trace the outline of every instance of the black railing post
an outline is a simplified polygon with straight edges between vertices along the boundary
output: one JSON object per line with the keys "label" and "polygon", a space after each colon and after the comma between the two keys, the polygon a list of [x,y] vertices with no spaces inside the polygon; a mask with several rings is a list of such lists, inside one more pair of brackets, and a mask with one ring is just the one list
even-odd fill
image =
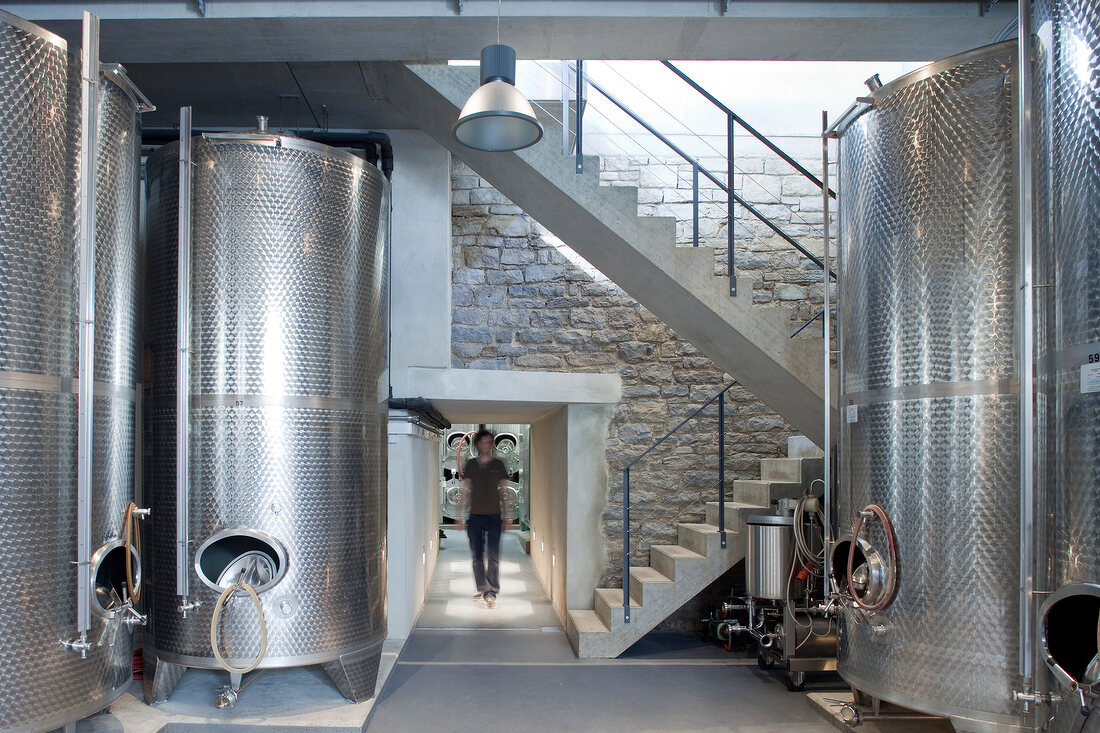
{"label": "black railing post", "polygon": [[693,182],[692,193],[693,197],[692,201],[693,205],[693,247],[699,247],[699,197],[700,193],[699,184],[699,165],[692,163]]}
{"label": "black railing post", "polygon": [[583,172],[583,149],[582,145],[583,133],[583,86],[584,82],[583,61],[577,60],[576,65],[575,99],[576,111],[575,109],[576,129],[576,171],[578,174]]}
{"label": "black railing post", "polygon": [[623,593],[624,623],[630,624],[629,570],[630,566],[629,550],[630,552],[629,495],[630,482],[629,475],[629,466],[623,471]]}
{"label": "black railing post", "polygon": [[719,529],[722,550],[727,548],[727,540],[725,526],[725,508],[724,504],[725,492],[725,449],[724,430],[725,418],[724,401],[725,391],[719,394],[718,407],[719,435],[719,504],[718,508],[719,518]]}
{"label": "black railing post", "polygon": [[727,255],[729,279],[731,296],[737,296],[737,286],[734,256],[735,246],[734,193],[735,184],[734,163],[734,144],[735,122],[733,115],[727,114],[727,121]]}

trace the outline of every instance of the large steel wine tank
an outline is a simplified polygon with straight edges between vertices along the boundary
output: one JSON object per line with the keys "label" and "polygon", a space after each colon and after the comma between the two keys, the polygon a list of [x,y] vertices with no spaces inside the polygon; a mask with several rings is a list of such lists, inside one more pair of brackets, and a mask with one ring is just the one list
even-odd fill
{"label": "large steel wine tank", "polygon": [[[160,148],[147,160],[149,317],[146,344],[153,362],[148,417],[152,425],[154,459],[149,482],[154,515],[152,560],[159,571],[154,579],[150,660],[157,668],[147,698],[164,699],[186,666],[217,668],[210,641],[211,615],[220,594],[246,568],[259,593],[266,625],[267,651],[260,668],[322,664],[347,698],[371,698],[386,627],[385,607],[387,242],[388,184],[377,169],[349,152],[259,130],[255,134],[209,135],[193,138],[190,376],[190,480],[185,501],[189,509],[186,569],[192,607],[184,616],[177,590],[177,501],[176,464],[178,143]],[[256,610],[243,594],[222,613],[219,641],[223,655],[238,668],[257,655],[262,627]]]}
{"label": "large steel wine tank", "polygon": [[1019,476],[1016,296],[1017,258],[1014,89],[1015,41],[958,55],[911,73],[872,93],[873,104],[842,126],[839,139],[841,402],[842,427],[838,527],[844,540],[864,506],[882,507],[896,534],[897,573],[890,574],[886,523],[868,513],[869,545],[859,547],[865,573],[856,583],[881,584],[884,603],[892,579],[896,599],[880,611],[846,608],[839,626],[838,670],[847,681],[868,694],[924,712],[950,716],[958,729],[1012,728],[1020,723],[1011,694],[1018,681]]}
{"label": "large steel wine tank", "polygon": [[1096,630],[1100,604],[1100,245],[1100,6],[1085,0],[1040,0],[1033,4],[1031,44],[1035,70],[1033,106],[1036,281],[1046,286],[1036,290],[1038,418],[1036,477],[1040,508],[1036,549],[1041,581],[1052,594],[1044,605],[1039,627],[1042,650],[1058,681],[1053,690],[1068,699],[1056,709],[1055,730],[1067,730],[1080,718],[1081,697],[1070,688],[1071,681],[1096,683],[1095,675],[1086,681],[1086,670],[1097,650]]}
{"label": "large steel wine tank", "polygon": [[[96,169],[97,181],[95,277],[95,314],[91,532],[92,566],[78,570],[77,559],[78,284],[76,260],[80,139],[80,59],[68,52],[65,41],[16,17],[0,12],[0,245],[0,595],[4,600],[0,654],[3,682],[0,686],[0,731],[50,730],[101,710],[125,691],[131,680],[131,635],[109,594],[123,596],[121,535],[124,511],[133,494],[138,311],[140,136],[138,105],[116,71],[100,78]],[[60,644],[77,638],[77,572],[89,572],[92,580],[92,615],[85,658]]]}

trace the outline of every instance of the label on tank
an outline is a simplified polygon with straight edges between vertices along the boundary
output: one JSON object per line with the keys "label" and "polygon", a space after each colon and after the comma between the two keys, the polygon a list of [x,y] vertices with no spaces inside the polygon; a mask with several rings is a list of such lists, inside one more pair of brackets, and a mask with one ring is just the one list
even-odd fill
{"label": "label on tank", "polygon": [[1081,393],[1089,393],[1100,392],[1100,363],[1083,364],[1080,368],[1080,389]]}
{"label": "label on tank", "polygon": [[858,405],[848,405],[846,409],[846,422],[850,424],[858,422]]}

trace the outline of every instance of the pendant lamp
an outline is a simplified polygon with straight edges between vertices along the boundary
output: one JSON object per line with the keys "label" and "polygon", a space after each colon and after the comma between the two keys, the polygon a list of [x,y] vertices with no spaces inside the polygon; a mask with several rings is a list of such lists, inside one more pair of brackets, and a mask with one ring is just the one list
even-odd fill
{"label": "pendant lamp", "polygon": [[480,77],[481,85],[467,100],[452,131],[455,138],[468,147],[489,152],[513,151],[528,147],[538,142],[543,137],[543,128],[536,118],[531,104],[515,86],[516,53],[512,47],[498,43],[484,47],[481,52]]}

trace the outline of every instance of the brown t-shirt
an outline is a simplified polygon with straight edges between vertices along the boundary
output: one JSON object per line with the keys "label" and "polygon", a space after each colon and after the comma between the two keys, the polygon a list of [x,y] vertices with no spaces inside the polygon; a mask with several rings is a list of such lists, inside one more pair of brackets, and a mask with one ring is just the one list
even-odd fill
{"label": "brown t-shirt", "polygon": [[502,515],[502,510],[499,489],[500,482],[508,478],[507,469],[501,460],[494,458],[484,465],[479,463],[476,457],[467,461],[463,470],[463,478],[471,480],[470,514],[493,515]]}

